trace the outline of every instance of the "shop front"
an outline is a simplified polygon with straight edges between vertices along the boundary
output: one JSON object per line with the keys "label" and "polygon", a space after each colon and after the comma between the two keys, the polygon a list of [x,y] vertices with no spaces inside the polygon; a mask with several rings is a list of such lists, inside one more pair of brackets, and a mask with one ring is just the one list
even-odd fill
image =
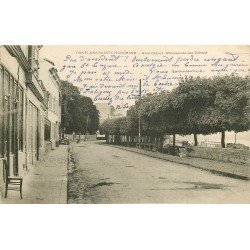
{"label": "shop front", "polygon": [[[8,163],[9,173],[10,175],[17,176],[19,175],[18,160],[18,151],[23,149],[23,99],[24,101],[23,91],[22,87],[19,85],[18,80],[14,78],[11,74],[4,66],[0,65],[0,129],[0,158],[6,158]],[[3,172],[3,160],[0,163],[0,171]],[[0,186],[3,185],[3,175],[1,174]]]}

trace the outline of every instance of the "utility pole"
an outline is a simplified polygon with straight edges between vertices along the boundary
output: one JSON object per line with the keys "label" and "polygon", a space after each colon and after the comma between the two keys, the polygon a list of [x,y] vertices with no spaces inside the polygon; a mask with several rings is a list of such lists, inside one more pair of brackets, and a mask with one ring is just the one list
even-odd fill
{"label": "utility pole", "polygon": [[[139,145],[139,148],[141,148],[141,118],[139,114],[139,133],[138,137],[139,143],[138,141]],[[139,81],[139,99],[141,99],[141,78]]]}

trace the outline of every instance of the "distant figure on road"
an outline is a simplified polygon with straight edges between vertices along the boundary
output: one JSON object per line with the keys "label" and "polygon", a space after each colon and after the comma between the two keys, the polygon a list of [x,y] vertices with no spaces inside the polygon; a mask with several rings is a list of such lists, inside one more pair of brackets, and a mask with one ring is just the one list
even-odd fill
{"label": "distant figure on road", "polygon": [[76,136],[75,132],[73,132],[72,135],[73,141],[74,141]]}

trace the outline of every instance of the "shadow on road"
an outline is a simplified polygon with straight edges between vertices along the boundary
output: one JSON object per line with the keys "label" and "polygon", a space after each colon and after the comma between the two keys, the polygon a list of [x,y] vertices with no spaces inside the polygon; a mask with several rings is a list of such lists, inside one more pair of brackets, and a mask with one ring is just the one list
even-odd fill
{"label": "shadow on road", "polygon": [[229,188],[229,186],[221,184],[216,184],[201,182],[175,182],[178,183],[182,183],[190,185],[193,185],[189,187],[179,188],[174,188],[170,190],[204,190],[208,189],[221,190],[225,190]]}

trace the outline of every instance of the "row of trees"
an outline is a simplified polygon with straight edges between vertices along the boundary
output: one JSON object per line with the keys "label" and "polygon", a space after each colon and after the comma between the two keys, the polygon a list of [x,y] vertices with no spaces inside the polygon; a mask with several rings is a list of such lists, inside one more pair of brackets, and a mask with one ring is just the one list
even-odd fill
{"label": "row of trees", "polygon": [[142,136],[146,135],[149,136],[162,138],[165,134],[169,134],[173,135],[175,145],[175,134],[186,135],[193,134],[195,145],[198,144],[197,134],[201,134],[205,135],[221,132],[221,146],[225,148],[225,131],[232,131],[239,132],[249,130],[249,113],[248,100],[250,81],[250,77],[228,76],[218,77],[211,77],[213,78],[187,77],[179,82],[179,86],[171,92],[163,92],[156,94],[150,94],[137,100],[134,106],[129,109],[126,117],[111,120],[107,120],[100,126],[100,130],[105,134],[122,135],[127,135],[134,136],[138,135],[139,122],[139,116],[141,121],[141,130]]}
{"label": "row of trees", "polygon": [[65,127],[65,133],[79,132],[83,134],[87,133],[94,134],[98,130],[99,124],[99,113],[91,98],[81,95],[79,89],[71,83],[63,80],[62,85],[62,121],[61,125],[64,130]]}

